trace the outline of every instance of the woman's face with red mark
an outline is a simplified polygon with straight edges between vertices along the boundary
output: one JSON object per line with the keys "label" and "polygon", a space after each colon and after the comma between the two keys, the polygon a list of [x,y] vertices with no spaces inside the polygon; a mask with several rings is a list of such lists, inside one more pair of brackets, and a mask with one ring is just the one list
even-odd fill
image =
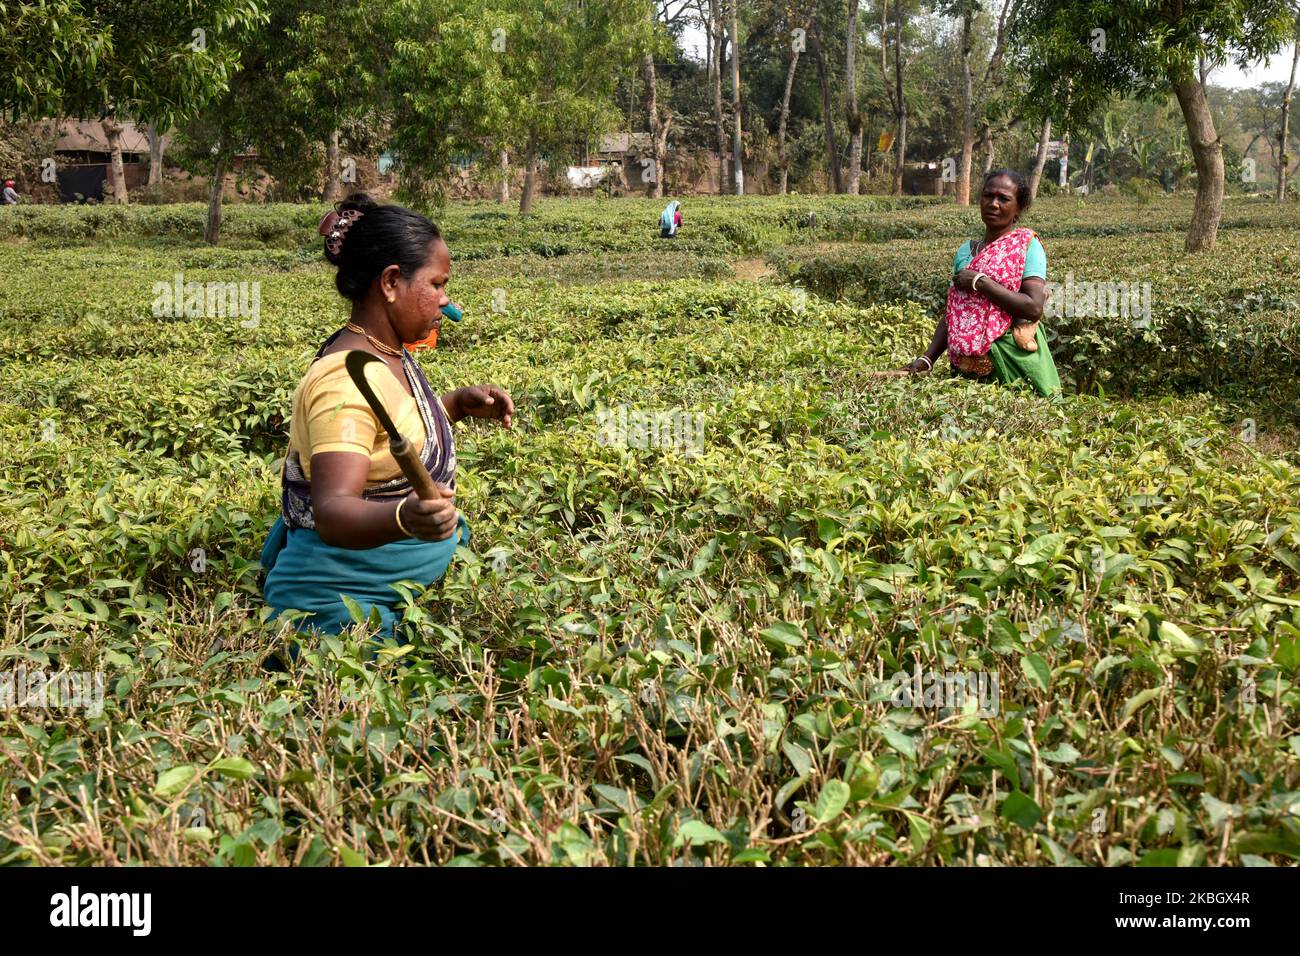
{"label": "woman's face with red mark", "polygon": [[986,226],[996,230],[1006,229],[1015,222],[1021,211],[1016,196],[1017,185],[1007,176],[998,176],[989,180],[984,186],[980,203],[981,216]]}
{"label": "woman's face with red mark", "polygon": [[385,295],[394,295],[394,301],[385,305],[390,322],[402,343],[411,343],[425,340],[441,326],[442,308],[451,302],[445,290],[450,278],[451,259],[449,249],[441,238],[431,245],[430,254],[423,265],[408,279],[401,276],[399,270],[392,268],[392,273],[386,273],[381,284]]}

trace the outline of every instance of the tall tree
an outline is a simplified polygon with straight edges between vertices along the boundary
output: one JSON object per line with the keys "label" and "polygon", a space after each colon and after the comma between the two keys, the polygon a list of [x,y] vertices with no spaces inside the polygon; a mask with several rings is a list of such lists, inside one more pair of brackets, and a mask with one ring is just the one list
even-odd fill
{"label": "tall tree", "polygon": [[[970,203],[973,155],[977,150],[984,156],[983,165],[986,172],[992,166],[994,131],[990,115],[994,109],[994,102],[1005,86],[1004,62],[1009,23],[1015,20],[1020,0],[1003,0],[998,13],[991,43],[988,47],[988,60],[978,71],[974,64],[975,42],[984,22],[982,0],[948,0],[937,5],[938,12],[958,18],[960,22],[959,39],[960,46],[962,106],[962,145],[956,171],[955,201],[962,206]],[[978,112],[978,144],[975,138]]]}
{"label": "tall tree", "polygon": [[856,66],[858,43],[858,20],[860,0],[849,0],[846,37],[845,78],[846,118],[849,135],[849,149],[848,174],[845,183],[846,191],[851,194],[859,194],[862,160],[863,116],[858,106],[858,78]]}
{"label": "tall tree", "polygon": [[668,129],[672,122],[672,112],[665,106],[661,106],[658,95],[658,86],[653,53],[647,51],[643,57],[643,75],[646,85],[646,107],[649,121],[654,169],[653,180],[649,187],[649,192],[652,197],[662,198]]}
{"label": "tall tree", "polygon": [[816,17],[810,21],[809,38],[812,42],[818,71],[818,77],[822,101],[822,111],[826,148],[829,183],[834,193],[843,193],[842,177],[835,134],[831,94],[826,55],[821,39]]}
{"label": "tall tree", "polygon": [[[443,200],[451,163],[489,143],[494,154],[507,151],[524,167],[526,179],[535,174],[535,153],[528,154],[518,118],[511,116],[513,88],[504,60],[513,39],[526,40],[530,22],[486,0],[395,0],[384,7],[375,42],[386,54],[381,98],[389,114],[389,149],[393,153],[401,197],[411,205],[435,204]],[[473,96],[473,109],[464,108],[465,97]]]}
{"label": "tall tree", "polygon": [[1291,70],[1288,82],[1283,93],[1278,134],[1279,145],[1277,167],[1276,201],[1280,203],[1286,199],[1289,156],[1287,151],[1291,104],[1297,77],[1297,67],[1300,63],[1300,11],[1294,24],[1295,32]]}
{"label": "tall tree", "polygon": [[543,156],[554,166],[573,157],[582,145],[621,123],[614,99],[618,78],[637,70],[651,41],[648,0],[604,0],[582,4],[566,0],[398,0],[393,4],[394,52],[387,76],[394,148],[401,164],[403,194],[416,201],[441,199],[448,165],[457,158],[505,148],[521,158],[525,177],[518,211],[530,213],[537,193]]}
{"label": "tall tree", "polygon": [[743,149],[742,140],[742,111],[739,64],[740,60],[740,49],[738,17],[739,0],[730,0],[730,34],[732,50],[731,71],[733,115],[733,159],[732,166],[735,195],[744,195]]}
{"label": "tall tree", "polygon": [[5,26],[0,41],[0,108],[15,118],[55,116],[98,117],[101,121],[109,144],[115,203],[128,202],[120,139],[127,119],[143,124],[154,123],[165,129],[201,108],[228,88],[229,76],[238,65],[242,38],[268,19],[259,0],[104,0],[89,4],[76,0],[46,0],[4,5]]}
{"label": "tall tree", "polygon": [[1172,90],[1180,106],[1197,172],[1196,199],[1184,247],[1189,253],[1213,249],[1222,212],[1224,173],[1222,147],[1208,100],[1201,64],[1233,60],[1242,68],[1276,51],[1291,36],[1294,13],[1288,0],[1026,0],[1015,23],[1017,49],[1033,95],[1052,97],[1062,77],[1071,78],[1073,90],[1063,122],[1076,131],[1115,93],[1151,96]]}
{"label": "tall tree", "polygon": [[[904,5],[906,0],[894,0],[892,30],[889,21],[889,0],[882,0],[880,12],[880,68],[884,85],[895,118],[894,163],[892,186],[892,195],[901,196],[903,192],[903,178],[907,144],[908,104],[904,86],[903,28],[905,18]],[[893,45],[893,69],[891,78],[888,57],[891,40]]]}
{"label": "tall tree", "polygon": [[[779,194],[783,195],[787,194],[790,157],[787,145],[787,136],[791,97],[797,68],[800,57],[805,48],[808,29],[808,22],[804,21],[787,21],[799,23],[789,34],[789,59],[778,121],[777,148],[779,179]],[[784,33],[777,33],[783,40],[787,37]]]}
{"label": "tall tree", "polygon": [[148,185],[153,186],[161,183],[162,176],[164,147],[163,134],[159,129],[157,123],[151,122],[147,124],[146,130],[149,146],[149,162]]}
{"label": "tall tree", "polygon": [[718,177],[718,195],[726,194],[728,181],[727,140],[723,117],[722,82],[721,78],[726,48],[726,32],[723,26],[723,0],[707,0],[709,32],[713,52],[711,80],[714,123],[719,160]]}
{"label": "tall tree", "polygon": [[1031,200],[1037,197],[1047,157],[1050,140],[1052,123],[1050,115],[1042,119],[1039,138],[1035,154],[1035,160],[1028,183],[1030,191]]}
{"label": "tall tree", "polygon": [[[979,132],[980,149],[985,158],[983,168],[985,175],[992,169],[996,137],[991,117],[993,100],[1002,93],[1006,84],[1007,76],[1004,66],[1009,35],[1009,25],[1016,22],[1021,0],[1004,0],[998,18],[992,51],[975,96],[985,104]],[[1018,121],[1013,118],[1010,124],[1004,124],[1003,131]]]}
{"label": "tall tree", "polygon": [[343,191],[340,148],[340,131],[335,127],[330,133],[326,141],[326,149],[325,185],[323,192],[323,199],[327,202],[333,203],[343,198]]}
{"label": "tall tree", "polygon": [[678,0],[677,10],[673,10],[673,0],[658,0],[650,7],[651,31],[651,45],[645,52],[642,59],[642,71],[646,86],[646,106],[651,137],[655,174],[649,188],[651,195],[660,199],[664,194],[664,186],[669,129],[674,119],[666,97],[660,98],[655,59],[657,54],[671,50],[673,45],[667,41],[667,36],[660,28],[660,17],[664,28],[670,28],[682,19],[688,8],[688,0]]}
{"label": "tall tree", "polygon": [[341,127],[372,107],[385,37],[379,29],[381,8],[366,3],[334,10],[322,0],[278,0],[261,26],[244,38],[240,63],[223,95],[201,108],[178,130],[182,156],[210,176],[206,241],[214,245],[220,238],[225,178],[239,153],[252,150],[275,177],[278,189],[289,199],[321,196],[321,153],[326,157],[325,197],[338,199],[347,184],[340,181]]}
{"label": "tall tree", "polygon": [[976,6],[971,0],[964,0],[960,10],[962,20],[961,39],[962,83],[962,141],[956,181],[955,198],[957,205],[968,205],[970,201],[971,171],[974,137],[973,113],[974,109],[974,95],[972,69],[973,22]]}
{"label": "tall tree", "polygon": [[[240,67],[232,76],[226,91],[178,127],[176,153],[184,164],[209,175],[208,211],[204,234],[205,242],[216,245],[220,238],[225,177],[238,153],[254,148],[254,142],[271,138],[270,125],[281,126],[287,99],[282,80],[268,60],[270,29],[250,38],[243,48]],[[278,12],[270,23],[283,27]],[[294,126],[285,122],[281,128],[288,130]]]}
{"label": "tall tree", "polygon": [[380,124],[381,79],[386,68],[384,52],[389,44],[381,29],[381,8],[373,3],[358,3],[339,8],[328,0],[278,0],[279,4],[293,12],[285,16],[287,25],[274,56],[284,74],[292,113],[287,117],[313,146],[313,156],[320,143],[324,154],[323,199],[331,202],[341,198],[356,181],[346,181],[355,166],[355,158],[348,155],[360,144],[349,135]]}

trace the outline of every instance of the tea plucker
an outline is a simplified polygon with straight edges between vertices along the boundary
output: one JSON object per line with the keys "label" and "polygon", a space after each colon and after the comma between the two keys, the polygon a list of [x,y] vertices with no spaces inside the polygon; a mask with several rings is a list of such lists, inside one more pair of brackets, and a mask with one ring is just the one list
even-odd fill
{"label": "tea plucker", "polygon": [[964,377],[1007,384],[1024,379],[1042,396],[1060,393],[1059,377],[1041,323],[1045,303],[1047,266],[1044,247],[1034,231],[1017,225],[1030,203],[1030,191],[1022,176],[1011,169],[992,170],[984,179],[980,200],[980,214],[986,228],[982,239],[965,242],[956,252],[945,311],[925,352],[904,367],[907,372],[926,374],[947,350],[953,371]]}
{"label": "tea plucker", "polygon": [[[263,548],[264,596],[274,611],[309,611],[301,627],[337,634],[353,622],[343,595],[355,600],[365,614],[377,608],[385,632],[395,630],[399,594],[390,586],[404,579],[427,585],[443,577],[457,545],[469,543],[470,528],[455,506],[456,460],[452,424],[467,416],[494,419],[508,429],[515,411],[511,395],[497,385],[471,386],[436,395],[406,345],[429,340],[439,327],[444,308],[449,308],[450,252],[437,227],[425,217],[401,206],[376,203],[363,194],[352,194],[321,222],[327,260],[337,267],[336,288],[351,304],[350,320],[323,343],[293,395],[288,449],[281,477],[281,512]],[[436,485],[437,497],[423,501],[413,490],[389,449],[388,435],[346,369],[345,357],[352,350],[366,350],[381,359],[365,366],[365,380],[401,433],[408,437]]]}

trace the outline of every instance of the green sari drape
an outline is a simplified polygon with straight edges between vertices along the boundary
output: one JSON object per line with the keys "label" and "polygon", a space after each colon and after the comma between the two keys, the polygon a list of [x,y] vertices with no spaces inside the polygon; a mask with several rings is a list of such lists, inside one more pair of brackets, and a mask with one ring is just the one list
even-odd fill
{"label": "green sari drape", "polygon": [[1036,334],[1037,352],[1026,352],[1017,346],[1010,330],[991,343],[988,353],[994,369],[993,376],[1002,384],[1008,384],[1020,380],[1028,380],[1040,395],[1047,396],[1060,393],[1061,385],[1058,373],[1047,342],[1043,327],[1040,323]]}

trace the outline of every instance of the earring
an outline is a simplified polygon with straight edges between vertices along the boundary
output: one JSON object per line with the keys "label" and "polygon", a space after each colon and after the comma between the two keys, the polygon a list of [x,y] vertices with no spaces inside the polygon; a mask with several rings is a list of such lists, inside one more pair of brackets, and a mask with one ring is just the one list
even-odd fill
{"label": "earring", "polygon": [[395,301],[395,297],[391,296],[388,296],[387,299],[388,302],[391,303]]}

